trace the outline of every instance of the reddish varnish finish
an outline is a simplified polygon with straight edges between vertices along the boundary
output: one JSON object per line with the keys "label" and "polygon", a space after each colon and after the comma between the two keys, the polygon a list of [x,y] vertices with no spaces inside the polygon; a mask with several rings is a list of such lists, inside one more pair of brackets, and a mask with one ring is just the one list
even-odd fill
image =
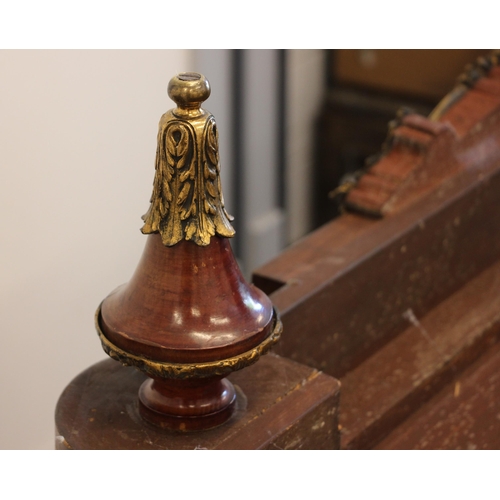
{"label": "reddish varnish finish", "polygon": [[142,258],[130,282],[113,291],[102,303],[97,320],[105,351],[127,364],[133,364],[146,371],[153,378],[142,383],[139,393],[139,410],[145,419],[162,427],[178,430],[200,430],[220,425],[230,417],[234,409],[236,394],[235,388],[222,375],[256,361],[259,355],[277,340],[278,332],[260,349],[254,350],[268,338],[277,322],[271,301],[265,294],[245,281],[234,258],[228,238],[235,234],[224,212],[220,186],[217,130],[212,116],[201,109],[201,103],[210,96],[210,85],[202,74],[186,73],[173,78],[169,84],[169,95],[177,104],[177,108],[164,114],[160,122],[154,186],[150,209],[144,219],[143,233],[149,234]]}
{"label": "reddish varnish finish", "polygon": [[475,150],[488,147],[492,142],[492,135],[498,136],[498,128],[495,123],[498,119],[500,103],[500,81],[498,77],[498,71],[495,67],[487,76],[481,78],[436,122],[419,115],[408,115],[401,119],[401,123],[390,134],[389,141],[390,145],[384,156],[368,170],[346,197],[347,208],[380,217],[396,213],[458,172],[467,168],[469,161],[464,161],[464,157],[470,156],[470,146],[474,148],[472,155],[476,164],[480,159]]}
{"label": "reddish varnish finish", "polygon": [[176,380],[147,379],[141,386],[139,390],[139,410],[144,419],[161,427],[182,431],[194,431],[218,426],[230,418],[234,411],[236,400],[236,390],[229,380],[216,377],[206,379]]}
{"label": "reddish varnish finish", "polygon": [[497,205],[500,186],[500,102],[486,92],[496,92],[500,71],[498,67],[447,111],[439,123],[414,115],[406,116],[393,135],[392,149],[362,177],[357,187],[349,193],[348,203],[356,198],[358,209],[381,217],[377,219],[348,212],[314,232],[259,269],[253,279],[271,293],[275,305],[281,310],[286,337],[277,348],[277,352],[342,379],[340,418],[342,448],[499,448],[498,378],[500,327],[500,212]]}
{"label": "reddish varnish finish", "polygon": [[[253,349],[269,336],[274,323],[272,303],[266,295],[254,286],[246,283],[235,260],[228,239],[214,236],[208,246],[199,246],[192,242],[184,240],[171,247],[164,246],[158,233],[148,236],[142,258],[130,282],[118,288],[103,301],[99,322],[104,335],[114,344],[127,353],[158,362],[191,364],[217,361],[232,357]],[[236,399],[236,391],[232,384],[219,375],[200,378],[179,379],[157,378],[147,379],[139,389],[139,411],[143,418],[160,427],[183,431],[201,430],[220,425],[230,418],[234,410]]]}
{"label": "reddish varnish finish", "polygon": [[58,401],[55,417],[57,449],[164,449],[173,450],[214,449],[237,450],[272,449],[338,449],[340,445],[338,426],[338,405],[341,385],[334,379],[309,367],[269,354],[248,368],[232,373],[229,378],[237,389],[238,397],[231,418],[223,424],[202,432],[178,432],[145,423],[140,417],[137,402],[137,393],[147,376],[132,367],[125,367],[109,358],[88,368],[74,379],[65,389]]}
{"label": "reddish varnish finish", "polygon": [[498,368],[500,364],[500,345],[496,344],[464,372],[459,374],[432,399],[375,447],[379,449],[485,449],[496,450],[500,449],[500,374]]}
{"label": "reddish varnish finish", "polygon": [[125,351],[157,361],[184,363],[214,361],[231,357],[252,349],[269,335],[272,324],[272,304],[265,294],[255,287],[246,283],[235,260],[228,239],[213,237],[209,246],[203,247],[184,240],[172,247],[164,247],[158,234],[149,235],[142,258],[131,280],[111,293],[102,304],[101,328],[109,340]]}

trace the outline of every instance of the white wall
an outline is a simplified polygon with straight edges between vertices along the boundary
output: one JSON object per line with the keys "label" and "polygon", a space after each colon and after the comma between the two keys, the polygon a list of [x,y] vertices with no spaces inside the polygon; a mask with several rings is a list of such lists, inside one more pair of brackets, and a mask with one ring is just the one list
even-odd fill
{"label": "white wall", "polygon": [[221,180],[224,197],[225,205],[230,214],[233,214],[235,204],[233,189],[234,164],[233,153],[231,145],[233,140],[232,131],[232,67],[231,62],[232,58],[231,49],[196,49],[194,53],[194,70],[203,74],[209,79],[211,87],[211,94],[209,100],[203,105],[205,109],[212,113],[216,120],[219,133],[219,147],[221,170]]}
{"label": "white wall", "polygon": [[140,232],[141,216],[147,209],[153,181],[157,125],[161,114],[174,105],[167,96],[167,83],[175,73],[192,70],[192,51],[0,51],[0,295],[0,323],[3,355],[0,369],[0,449],[40,449],[54,447],[54,409],[59,395],[72,378],[91,364],[105,357],[94,329],[93,318],[96,307],[111,290],[128,280],[142,252],[145,239]]}

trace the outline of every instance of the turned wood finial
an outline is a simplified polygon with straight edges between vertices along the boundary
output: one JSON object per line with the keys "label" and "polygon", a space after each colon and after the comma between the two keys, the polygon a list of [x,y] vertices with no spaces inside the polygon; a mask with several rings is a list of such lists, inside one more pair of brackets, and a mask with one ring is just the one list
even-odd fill
{"label": "turned wood finial", "polygon": [[183,73],[170,80],[169,94],[179,107],[165,113],[160,120],[153,189],[150,208],[144,216],[143,233],[148,235],[144,253],[131,280],[114,291],[103,301],[96,313],[96,327],[105,351],[113,358],[138,368],[149,376],[139,390],[139,410],[145,419],[162,427],[178,430],[206,429],[225,422],[233,413],[236,402],[235,389],[225,376],[257,361],[279,338],[283,326],[267,295],[244,280],[227,239],[235,234],[224,206],[219,175],[218,133],[214,117],[199,106],[210,94],[210,86],[205,77],[196,73]]}

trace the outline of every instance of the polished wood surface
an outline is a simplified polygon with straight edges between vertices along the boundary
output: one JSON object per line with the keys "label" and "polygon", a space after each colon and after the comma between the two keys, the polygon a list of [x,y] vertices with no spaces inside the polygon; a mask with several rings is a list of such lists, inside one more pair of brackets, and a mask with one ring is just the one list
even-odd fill
{"label": "polished wood surface", "polygon": [[248,350],[269,336],[273,311],[271,301],[255,286],[246,284],[235,259],[228,239],[216,236],[212,238],[210,245],[203,247],[184,240],[171,247],[163,246],[159,234],[148,235],[144,253],[131,280],[111,293],[102,304],[101,326],[105,334],[114,344],[131,353],[145,356],[153,360],[185,363],[209,361],[231,357]]}
{"label": "polished wood surface", "polygon": [[[488,56],[489,50],[371,50],[328,50],[330,72],[327,91],[314,134],[316,139],[313,190],[313,205],[314,226],[318,227],[339,215],[338,203],[329,196],[341,183],[352,177],[354,173],[373,163],[373,156],[380,152],[380,147],[386,136],[387,124],[393,121],[398,110],[410,110],[426,117],[443,96],[453,88],[466,63],[472,63],[478,55]],[[379,175],[376,180],[386,184],[399,183],[399,178],[391,179],[389,175],[383,178]],[[479,108],[471,110],[473,115]]]}
{"label": "polished wood surface", "polygon": [[[139,391],[139,414],[149,422],[164,428],[185,431],[192,431],[214,427],[229,419],[235,410],[236,392],[232,384],[223,378],[222,367],[227,359],[234,359],[239,355],[245,356],[274,333],[277,320],[270,299],[256,287],[245,282],[234,257],[228,239],[214,236],[208,246],[200,246],[190,241],[183,240],[171,247],[163,245],[159,233],[147,236],[147,243],[141,260],[131,280],[113,292],[103,301],[101,311],[97,316],[98,324],[105,338],[125,353],[125,363],[132,354],[139,360],[136,365],[151,377],[142,384]],[[171,363],[169,373],[153,373],[144,365],[149,361]],[[202,362],[211,362],[213,370],[196,371]],[[258,353],[250,356],[251,362],[258,360]],[[232,363],[233,369],[239,369],[238,363]],[[176,371],[180,364],[185,367]]]}
{"label": "polished wood surface", "polygon": [[279,354],[319,368],[336,377],[343,376],[408,327],[408,321],[404,315],[409,308],[419,318],[500,258],[500,212],[496,210],[500,185],[500,164],[494,156],[490,162],[484,160],[480,169],[463,172],[400,212],[379,220],[368,219],[354,214],[345,214],[282,253],[279,257],[255,271],[254,279],[256,284],[266,290],[266,283],[283,283],[270,296],[281,312],[286,335],[275,349]]}
{"label": "polished wood surface", "polygon": [[[496,209],[500,181],[500,94],[495,98],[473,87],[442,116],[447,125],[436,123],[434,141],[448,137],[450,129],[455,129],[459,140],[452,149],[441,146],[414,151],[420,162],[419,181],[403,183],[389,210],[381,212],[381,220],[348,213],[326,225],[283,252],[280,256],[254,272],[254,282],[272,295],[273,301],[282,313],[284,328],[289,334],[277,349],[279,353],[324,370],[339,378],[408,327],[404,314],[410,308],[419,318],[497,260],[500,255],[500,212]],[[401,167],[398,157],[385,156],[373,166],[375,170],[382,164],[386,175]],[[382,207],[387,200],[380,187],[371,184],[371,195],[380,199]],[[487,80],[500,79],[500,68],[492,68]],[[353,196],[365,190],[362,185],[350,191]],[[413,117],[410,122],[415,126],[424,127]],[[478,98],[482,97],[481,105],[471,106]],[[430,131],[433,124],[426,123]],[[301,331],[308,331],[306,338]]]}
{"label": "polished wood surface", "polygon": [[109,359],[92,366],[75,378],[62,393],[56,409],[56,448],[61,449],[170,449],[338,449],[340,442],[338,427],[338,407],[340,388],[338,381],[311,368],[271,354],[264,357],[256,364],[229,377],[237,392],[235,410],[228,422],[211,429],[197,432],[177,432],[146,423],[140,416],[136,394],[146,377],[136,369],[122,366],[117,362]]}
{"label": "polished wood surface", "polygon": [[211,377],[207,378],[186,380],[148,379],[144,381],[139,390],[139,412],[147,421],[164,428],[182,431],[195,431],[217,426],[229,419],[235,410],[236,402],[236,391],[232,383],[225,379]]}
{"label": "polished wood surface", "polygon": [[[416,163],[402,163],[406,168],[388,196],[378,196],[385,183],[368,182],[379,208],[379,219],[349,212],[316,231],[255,272],[254,284],[268,293],[282,314],[286,334],[275,351],[304,365],[274,355],[263,358],[258,364],[224,379],[217,377],[176,383],[162,378],[147,379],[136,371],[108,362],[93,366],[70,383],[59,403],[56,416],[59,448],[126,448],[209,449],[316,448],[496,448],[500,426],[496,401],[499,383],[495,374],[500,336],[500,213],[497,209],[500,179],[500,100],[486,94],[497,86],[484,87],[484,81],[444,113],[450,124],[435,126],[414,116],[396,128],[395,135]],[[111,306],[101,318],[104,329],[123,313],[122,307],[136,307],[134,318],[148,305],[134,289],[154,288],[154,270],[141,262],[130,293],[124,288],[109,297]],[[180,286],[186,274],[179,263],[162,278],[166,301],[174,301],[174,291],[183,291],[181,301],[171,309],[187,311],[182,317],[197,323],[187,288]],[[141,320],[135,323],[134,337],[154,354],[155,342],[171,336],[186,360],[200,346],[191,337],[185,345],[170,329],[176,318],[165,319],[163,313],[158,315],[168,335],[152,342],[146,327],[141,334]],[[131,337],[120,330],[130,325],[126,320],[121,327],[105,331],[117,341],[127,343]],[[161,262],[163,250],[151,239],[144,255]],[[240,277],[226,275],[225,290],[242,293]],[[398,169],[398,155],[385,160],[381,178]],[[224,262],[224,248],[217,243],[209,255]],[[339,385],[318,369],[341,379],[343,396],[337,411]],[[200,297],[209,317],[212,297]],[[222,341],[211,352],[231,352]],[[189,286],[195,287],[197,277],[190,276]],[[168,344],[165,350],[159,349],[168,361]],[[251,324],[257,317],[250,314],[246,317]],[[229,315],[239,310],[228,306]],[[219,279],[208,276],[205,283]]]}

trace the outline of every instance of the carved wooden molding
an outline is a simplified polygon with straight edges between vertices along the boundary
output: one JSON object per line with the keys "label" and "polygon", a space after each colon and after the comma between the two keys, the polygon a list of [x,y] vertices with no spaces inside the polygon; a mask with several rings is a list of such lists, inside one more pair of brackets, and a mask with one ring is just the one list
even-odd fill
{"label": "carved wooden molding", "polygon": [[337,192],[348,191],[345,201],[345,208],[372,216],[379,217],[398,211],[444,180],[465,167],[461,158],[472,141],[479,141],[477,134],[493,120],[492,116],[500,109],[500,69],[498,65],[500,55],[497,50],[491,54],[489,58],[479,58],[476,63],[466,68],[466,72],[459,77],[457,86],[442,100],[428,118],[403,111],[389,126],[389,132],[380,154],[368,162],[367,169],[359,177],[356,184],[345,189],[339,188]]}

